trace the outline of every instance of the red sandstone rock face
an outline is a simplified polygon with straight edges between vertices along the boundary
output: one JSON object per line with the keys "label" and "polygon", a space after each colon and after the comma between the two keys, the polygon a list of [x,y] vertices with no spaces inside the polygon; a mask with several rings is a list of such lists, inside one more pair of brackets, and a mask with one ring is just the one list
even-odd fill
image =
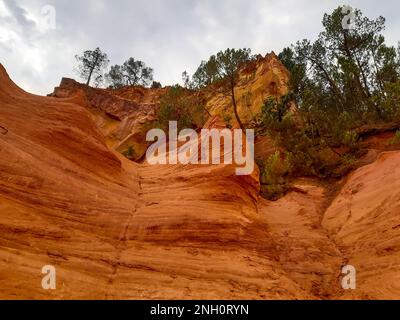
{"label": "red sandstone rock face", "polygon": [[[260,55],[253,61],[243,67],[239,74],[239,80],[235,89],[235,93],[237,101],[238,110],[241,120],[245,123],[251,122],[258,114],[267,98],[273,96],[281,96],[287,93],[290,76],[289,72],[279,60],[277,56],[272,52],[264,57]],[[233,122],[235,122],[233,112],[231,98],[225,94],[220,92],[211,86],[211,88],[206,89],[207,99],[207,107],[212,115],[218,115],[222,118],[228,115],[232,116]]]}
{"label": "red sandstone rock face", "polygon": [[[107,146],[122,153],[132,146],[135,151],[133,160],[137,161],[142,158],[148,145],[145,140],[145,135],[149,128],[156,119],[161,97],[167,92],[168,88],[158,89],[151,89],[140,87],[125,87],[117,90],[92,88],[77,82],[71,79],[63,78],[59,86],[54,91],[51,96],[65,99],[83,106],[89,110],[96,125],[105,137]],[[287,84],[291,75],[273,52],[264,57],[260,56],[242,68],[237,86],[235,90],[237,98],[238,111],[243,122],[247,123],[253,120],[259,113],[266,98],[272,96],[280,96],[287,93]],[[235,121],[231,99],[211,86],[211,88],[206,88],[200,93],[207,105],[207,109],[214,116],[218,116],[222,119],[227,116],[231,116],[233,126]],[[259,153],[268,156],[276,151],[271,140],[267,138],[260,143],[262,147],[265,143],[270,145],[267,151]],[[296,106],[292,107],[296,114]]]}
{"label": "red sandstone rock face", "polygon": [[145,152],[147,145],[145,138],[145,133],[146,129],[156,118],[156,112],[160,103],[160,97],[165,93],[167,89],[149,89],[141,87],[128,87],[116,90],[93,88],[87,86],[79,83],[71,79],[63,78],[59,87],[57,86],[51,96],[66,99],[71,102],[84,106],[90,113],[96,125],[105,137],[106,144],[112,149],[122,152],[126,151],[130,146],[134,147],[136,153],[134,160],[140,159]]}
{"label": "red sandstone rock face", "polygon": [[[400,280],[399,276],[400,258],[400,165],[400,151],[394,151],[381,154],[375,162],[359,169],[351,175],[343,188],[326,212],[322,225],[330,232],[341,251],[346,264],[352,265],[356,268],[358,273],[357,292],[359,296],[372,299],[398,299],[400,295]],[[345,296],[350,298],[355,296],[350,293]]]}
{"label": "red sandstone rock face", "polygon": [[[235,177],[233,166],[139,166],[110,151],[86,109],[67,100],[30,95],[13,85],[2,68],[0,74],[0,125],[8,131],[0,136],[1,157],[0,162],[0,272],[1,298],[88,298],[184,299],[191,298],[250,298],[254,299],[275,298],[307,298],[312,296],[290,279],[280,267],[274,242],[269,233],[263,216],[257,212],[257,179],[253,177]],[[50,292],[41,289],[41,268],[49,263],[57,268],[57,290]]]}
{"label": "red sandstone rock face", "polygon": [[[352,173],[338,194],[333,196],[328,185],[318,180],[300,179],[292,192],[274,203],[260,199],[257,173],[243,177],[236,176],[233,165],[188,166],[178,165],[159,166],[141,165],[130,162],[109,147],[102,127],[87,105],[87,96],[78,92],[74,95],[66,94],[65,98],[41,97],[26,93],[11,82],[4,69],[0,69],[0,299],[46,299],[51,298],[74,299],[287,299],[400,298],[398,277],[400,225],[399,167],[400,155],[398,151],[381,154],[376,161]],[[352,263],[358,269],[357,290],[349,292],[340,287],[341,266]],[[57,291],[47,291],[41,287],[43,265],[54,265],[57,271]],[[212,127],[224,128],[216,119],[207,124]],[[370,138],[371,148],[379,153],[379,147]],[[120,92],[123,100],[128,92]]]}
{"label": "red sandstone rock face", "polygon": [[291,192],[281,199],[275,202],[260,200],[259,205],[260,211],[266,218],[272,238],[276,241],[279,254],[279,259],[283,269],[289,277],[298,283],[309,292],[318,297],[329,299],[335,293],[340,291],[339,276],[342,264],[341,253],[334,242],[330,240],[330,235],[320,224],[323,215],[326,190],[318,181],[304,179],[297,182],[296,187],[304,192]]}

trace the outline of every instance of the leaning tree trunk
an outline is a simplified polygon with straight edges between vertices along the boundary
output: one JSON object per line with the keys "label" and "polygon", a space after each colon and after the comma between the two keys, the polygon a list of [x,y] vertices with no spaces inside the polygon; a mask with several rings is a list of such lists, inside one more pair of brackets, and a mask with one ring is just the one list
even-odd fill
{"label": "leaning tree trunk", "polygon": [[234,85],[235,84],[231,83],[231,94],[233,107],[236,120],[237,121],[239,125],[241,130],[245,133],[245,129],[243,124],[240,118],[238,113],[236,100],[235,96]]}
{"label": "leaning tree trunk", "polygon": [[93,72],[93,69],[92,69],[89,74],[86,85],[89,86]]}
{"label": "leaning tree trunk", "polygon": [[87,82],[86,83],[87,86],[89,86],[91,78],[91,74],[88,78]]}
{"label": "leaning tree trunk", "polygon": [[90,64],[90,71],[86,85],[89,86],[91,79],[92,76],[95,69],[98,65],[99,63],[100,65],[99,57],[100,56],[96,55],[95,60],[91,66]]}

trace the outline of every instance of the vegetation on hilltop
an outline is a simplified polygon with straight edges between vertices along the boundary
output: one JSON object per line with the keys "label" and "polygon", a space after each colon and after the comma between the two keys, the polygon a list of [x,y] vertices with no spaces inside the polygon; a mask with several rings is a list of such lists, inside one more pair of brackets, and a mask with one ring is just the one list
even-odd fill
{"label": "vegetation on hilltop", "polygon": [[129,58],[123,65],[116,65],[112,66],[109,72],[105,76],[110,87],[110,88],[117,89],[126,86],[135,86],[140,85],[145,87],[154,84],[153,79],[153,69],[146,66],[144,62],[133,58]]}
{"label": "vegetation on hilltop", "polygon": [[[168,121],[177,120],[179,128],[201,128],[210,115],[202,93],[204,89],[230,97],[235,120],[243,130],[248,125],[255,129],[258,136],[270,136],[281,150],[259,163],[264,196],[275,200],[288,189],[290,180],[294,177],[308,175],[323,177],[333,177],[343,175],[354,166],[354,162],[360,155],[360,143],[359,128],[367,126],[400,121],[400,49],[386,44],[383,34],[386,20],[382,17],[372,19],[365,17],[360,9],[353,9],[350,25],[346,19],[349,7],[339,7],[330,14],[325,14],[322,21],[323,29],[315,41],[304,39],[286,48],[279,54],[279,58],[291,74],[288,93],[280,97],[269,97],[264,103],[259,114],[252,116],[252,123],[244,124],[239,117],[235,92],[241,68],[254,59],[250,49],[228,49],[219,52],[201,63],[192,77],[185,71],[182,75],[184,86],[177,85],[170,87],[161,100],[156,126],[167,130]],[[131,58],[121,66],[114,65],[105,77],[111,88],[132,85],[160,87],[159,83],[153,81],[153,70],[140,61]],[[93,61],[97,59],[85,51],[84,58],[78,59],[82,64],[83,75],[89,84],[92,73],[98,76],[100,70],[104,69],[107,55],[98,60],[98,65],[93,68]],[[232,118],[228,116],[224,119],[230,127]],[[393,139],[392,144],[398,143],[398,135]]]}
{"label": "vegetation on hilltop", "polygon": [[[322,22],[324,29],[314,42],[305,39],[283,50],[278,56],[291,73],[290,92],[286,96],[266,101],[259,118],[258,134],[269,134],[287,153],[280,156],[290,162],[291,175],[304,175],[333,176],[344,173],[352,166],[358,154],[360,138],[357,133],[357,129],[366,125],[374,125],[385,122],[398,122],[400,118],[400,62],[399,49],[385,44],[385,39],[382,33],[385,27],[385,20],[382,16],[374,20],[364,17],[360,10],[354,9],[354,21],[349,29],[344,22],[344,7],[338,7],[333,13],[324,15]],[[301,123],[296,122],[290,106],[290,101],[296,102]],[[332,157],[338,157],[337,165],[332,166],[326,159],[330,151]],[[260,166],[265,174],[270,169],[270,159]],[[346,151],[339,154],[335,151],[340,147]],[[269,184],[271,180],[267,181],[263,183]]]}
{"label": "vegetation on hilltop", "polygon": [[78,63],[77,73],[78,73],[80,77],[86,81],[86,85],[89,85],[93,77],[95,78],[94,84],[97,88],[103,81],[103,71],[107,68],[109,61],[107,54],[102,52],[99,47],[94,50],[88,50],[84,51],[82,55],[76,55],[75,57]]}
{"label": "vegetation on hilltop", "polygon": [[87,50],[81,55],[77,55],[75,56],[78,63],[77,72],[81,78],[85,80],[88,86],[91,82],[92,78],[95,77],[94,85],[97,87],[103,84],[105,80],[110,89],[118,89],[127,86],[142,86],[146,87],[150,86],[154,88],[160,88],[161,86],[160,82],[153,81],[153,69],[147,66],[143,61],[137,60],[131,57],[121,65],[116,64],[111,67],[108,73],[104,73],[110,61],[109,61],[107,53],[102,52],[100,48],[96,48],[95,50]]}

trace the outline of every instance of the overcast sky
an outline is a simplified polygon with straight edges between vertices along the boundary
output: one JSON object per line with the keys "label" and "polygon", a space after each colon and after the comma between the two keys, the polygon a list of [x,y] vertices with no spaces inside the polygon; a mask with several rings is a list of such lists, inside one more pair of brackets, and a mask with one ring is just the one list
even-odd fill
{"label": "overcast sky", "polygon": [[[350,3],[332,0],[143,0],[0,0],[0,61],[17,84],[27,91],[39,94],[50,93],[63,76],[78,78],[73,70],[76,63],[74,55],[88,49],[93,49],[98,46],[108,54],[112,64],[121,64],[130,57],[145,61],[147,65],[155,69],[155,79],[165,85],[181,82],[181,74],[185,70],[192,74],[201,61],[220,50],[229,47],[250,47],[254,53],[265,54],[273,50],[278,53],[284,47],[300,39],[307,38],[313,39],[321,30],[321,22],[323,14],[331,11],[339,5],[349,4],[359,8],[371,19],[381,15],[387,18],[385,35],[388,43],[395,45],[400,38],[400,2],[396,0],[354,0]],[[55,8],[55,18],[51,9]]]}

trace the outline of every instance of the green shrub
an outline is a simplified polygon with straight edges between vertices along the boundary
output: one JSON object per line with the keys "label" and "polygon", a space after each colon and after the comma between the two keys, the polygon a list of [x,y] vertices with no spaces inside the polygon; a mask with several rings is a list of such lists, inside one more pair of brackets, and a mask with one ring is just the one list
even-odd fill
{"label": "green shrub", "polygon": [[158,112],[158,116],[157,127],[167,131],[170,121],[177,121],[179,130],[187,128],[191,128],[195,129],[203,127],[206,119],[206,111],[204,99],[197,93],[177,85],[170,88],[166,94],[161,98],[159,111]]}
{"label": "green shrub", "polygon": [[396,121],[400,120],[400,82],[399,80],[393,83],[389,83],[385,84],[385,88],[386,94],[385,99],[381,99],[377,102],[383,106],[386,121]]}
{"label": "green shrub", "polygon": [[359,138],[358,134],[354,131],[346,131],[343,135],[342,140],[342,144],[347,147],[348,147],[352,150],[356,150],[359,146]]}
{"label": "green shrub", "polygon": [[261,192],[264,197],[271,200],[275,200],[282,196],[287,191],[289,186],[287,176],[291,171],[291,164],[286,155],[282,155],[279,151],[277,151],[264,162],[260,166],[261,174]]}
{"label": "green shrub", "polygon": [[261,111],[261,115],[264,126],[266,130],[275,131],[279,131],[283,130],[288,121],[290,122],[291,116],[290,111],[290,103],[292,97],[294,96],[290,93],[286,95],[279,98],[275,97],[270,97],[265,101]]}
{"label": "green shrub", "polygon": [[122,155],[123,155],[130,160],[134,159],[135,155],[135,152],[133,146],[129,146],[127,150],[123,152],[122,151]]}
{"label": "green shrub", "polygon": [[400,130],[398,130],[395,134],[395,135],[389,142],[390,145],[395,145],[400,144]]}
{"label": "green shrub", "polygon": [[229,114],[224,114],[223,116],[223,120],[227,127],[227,128],[231,129],[233,127],[232,124],[232,116]]}

